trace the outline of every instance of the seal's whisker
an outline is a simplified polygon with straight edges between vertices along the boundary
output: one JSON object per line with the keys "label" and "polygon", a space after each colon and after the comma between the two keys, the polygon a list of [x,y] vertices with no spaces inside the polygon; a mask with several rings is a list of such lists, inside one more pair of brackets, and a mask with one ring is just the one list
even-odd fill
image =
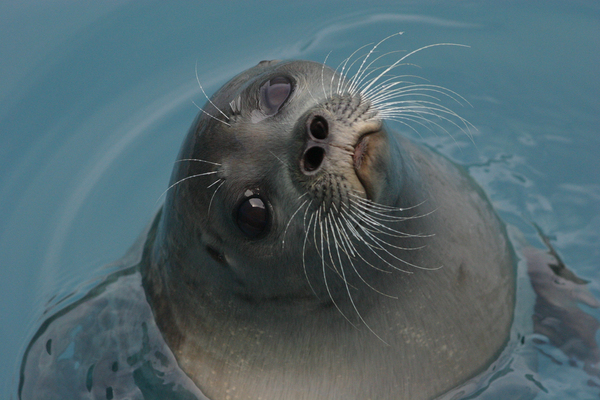
{"label": "seal's whisker", "polygon": [[420,126],[431,132],[436,136],[438,136],[438,133],[434,131],[431,127],[425,124],[426,121],[428,123],[430,122],[426,120],[423,122],[416,118],[413,118],[409,116],[405,116],[401,118],[399,117],[388,117],[387,120],[397,122],[414,131],[419,137],[423,137],[420,132],[415,129],[412,124],[415,124]]}
{"label": "seal's whisker", "polygon": [[308,192],[304,192],[302,195],[298,196],[297,200],[299,200],[306,196],[310,195],[309,194]]}
{"label": "seal's whisker", "polygon": [[[321,252],[321,248],[319,245],[320,239],[317,239],[317,233],[322,232],[322,228],[321,213],[322,205],[320,205],[318,209],[315,212],[315,228],[313,231],[313,243],[315,247],[318,256],[322,259],[324,258],[324,254]],[[317,223],[319,228],[318,230],[317,228]]]}
{"label": "seal's whisker", "polygon": [[331,53],[330,51],[325,58],[324,62],[321,69],[321,84],[324,96],[326,97],[328,96],[326,88],[325,89],[324,76],[325,66],[328,59]]}
{"label": "seal's whisker", "polygon": [[316,226],[317,222],[319,223],[319,227],[321,228],[320,215],[320,213],[322,205],[315,212],[315,228],[313,231],[313,242],[318,255],[322,260],[324,256],[320,249],[318,245],[317,238],[317,231]]}
{"label": "seal's whisker", "polygon": [[[362,93],[374,102],[378,104],[379,99],[388,97],[392,98],[397,96],[399,94],[403,93],[420,86],[428,87],[429,83],[418,83],[411,81],[400,79],[410,76],[400,76],[396,77],[392,76],[389,78],[382,81],[373,87],[368,91]],[[415,75],[410,75],[411,78],[423,79],[427,82],[430,82]]]}
{"label": "seal's whisker", "polygon": [[[359,237],[363,240],[364,240],[373,254],[387,265],[397,271],[402,272],[408,274],[413,274],[413,272],[403,269],[393,264],[389,261],[382,257],[377,250],[385,251],[385,249],[384,249],[379,246],[369,243],[363,236],[359,234]],[[397,259],[404,264],[407,264],[404,260],[400,259]],[[411,266],[413,265],[408,265]]]}
{"label": "seal's whisker", "polygon": [[[426,124],[434,125],[444,132],[456,143],[457,142],[454,136],[445,128],[441,125],[434,121],[429,118],[423,116],[422,114],[426,114],[425,112],[421,111],[416,112],[410,111],[407,113],[398,113],[398,115],[387,115],[386,120],[398,122],[410,127],[407,121],[417,124],[428,130],[437,136],[437,132]],[[467,135],[467,137],[471,138],[469,133],[459,126],[451,122],[453,124],[461,131]],[[444,120],[448,119],[438,116],[440,115],[432,114]]]}
{"label": "seal's whisker", "polygon": [[[408,251],[422,250],[428,246],[426,245],[417,246],[411,247],[393,245],[388,241],[378,237],[380,241],[377,247],[378,249],[382,249],[386,245],[393,247],[399,250]],[[399,235],[395,235],[387,232],[376,229],[362,226],[361,229],[372,234],[376,235],[384,235],[395,238],[406,238],[406,236]],[[423,235],[424,236],[418,236],[418,238],[426,238],[436,236],[432,234],[427,236]]]}
{"label": "seal's whisker", "polygon": [[[343,211],[339,215],[343,222],[338,220],[333,220],[336,224],[336,230],[340,238],[340,243],[352,253],[354,257],[358,257],[366,264],[372,268],[381,272],[387,273],[391,273],[391,271],[385,270],[375,266],[371,263],[366,260],[355,247],[347,233],[344,225],[347,225],[349,229],[351,227],[348,221],[345,217]],[[352,257],[348,256],[348,260],[352,267],[355,272],[364,283],[370,288],[376,292],[390,298],[397,298],[397,297],[382,292],[375,288],[371,285],[362,277],[352,261]]]}
{"label": "seal's whisker", "polygon": [[[381,239],[361,226],[358,226],[366,236],[374,242],[379,245],[380,249],[381,250],[396,260],[408,266],[422,270],[426,270],[431,271],[440,269],[442,266],[430,268],[417,265],[413,263],[407,261],[390,252],[386,247],[390,247],[395,248],[399,250],[415,250],[413,249],[408,249],[396,246]],[[393,266],[394,265],[385,260],[389,265]],[[384,260],[382,256],[377,255],[383,260]],[[376,252],[373,253],[377,254]]]}
{"label": "seal's whisker", "polygon": [[[366,53],[355,58],[354,57],[357,53],[363,49],[369,46],[373,45],[373,42],[362,45],[355,50],[347,57],[339,63],[338,67],[336,68],[336,72],[341,66],[342,68],[339,74],[344,75],[344,71],[346,70],[350,71],[353,65],[362,58],[367,56],[367,53]],[[348,66],[348,62],[353,59],[354,58],[354,59],[350,65],[351,66]]]}
{"label": "seal's whisker", "polygon": [[[311,205],[313,201],[312,199],[311,199],[305,211],[303,218],[303,229],[305,233],[309,233],[307,231],[306,224],[306,220],[307,214],[310,209]],[[313,215],[315,214],[311,214],[311,216]]]}
{"label": "seal's whisker", "polygon": [[221,181],[221,182],[213,192],[213,193],[209,202],[209,206],[207,212],[208,217],[210,214],[211,207],[216,194],[221,187],[222,187],[225,182],[225,180],[223,179],[219,179],[211,184],[206,188],[209,188],[219,181]]}
{"label": "seal's whisker", "polygon": [[[402,62],[409,54],[405,55],[400,59],[390,64],[375,67],[371,66],[381,59],[391,54],[403,52],[407,52],[404,50],[396,50],[394,51],[386,52],[370,62],[360,78],[355,80],[355,89],[356,91],[364,94],[377,93],[376,87],[399,78],[413,77],[427,81],[426,79],[415,75],[401,75],[389,74],[391,71],[404,66],[413,66],[418,68],[422,68],[415,64],[407,62]],[[380,70],[384,70],[373,78],[369,78]],[[371,86],[375,83],[377,84],[372,87]],[[389,78],[382,80],[385,77]],[[366,71],[370,71],[369,72],[365,74]]]}
{"label": "seal's whisker", "polygon": [[219,173],[218,169],[217,171],[211,171],[203,173],[191,175],[181,179],[171,185],[159,196],[159,200],[171,189],[177,185],[187,180],[197,177],[210,175]]}
{"label": "seal's whisker", "polygon": [[384,218],[388,218],[394,221],[404,221],[417,218],[423,214],[414,214],[406,216],[394,215],[392,214],[402,213],[410,211],[414,211],[417,206],[409,207],[411,208],[392,209],[380,207],[377,207],[376,203],[371,204],[367,202],[360,202],[353,198],[352,201],[354,206],[366,212],[373,214],[373,218],[378,219],[378,217]]}
{"label": "seal's whisker", "polygon": [[424,214],[419,214],[408,217],[391,216],[379,213],[372,210],[364,209],[360,211],[368,214],[372,220],[376,221],[394,223],[398,223],[425,217],[431,215],[434,211],[429,212]]}
{"label": "seal's whisker", "polygon": [[[356,92],[355,90],[354,92],[350,90],[350,86],[352,82],[352,78],[350,79],[345,80],[344,84],[338,89],[338,93],[342,94],[345,93],[355,94]],[[347,69],[349,73],[356,63],[368,56],[368,53],[355,58]],[[357,51],[369,45],[370,44],[363,46],[357,50]]]}
{"label": "seal's whisker", "polygon": [[[327,213],[324,218],[325,232],[327,244],[327,251],[332,267],[331,269],[341,278],[344,283],[346,287],[350,286],[354,289],[357,288],[350,284],[346,278],[344,268],[344,264],[341,260],[339,250],[339,246],[336,239],[335,235],[335,231],[333,226],[331,222],[331,213]],[[339,264],[338,265],[334,259],[334,254],[335,254],[332,250],[330,235],[330,232],[334,243],[333,247],[337,253],[338,257]]]}
{"label": "seal's whisker", "polygon": [[425,217],[431,215],[437,210],[435,209],[425,213],[408,216],[398,216],[390,215],[386,213],[369,207],[369,205],[357,202],[353,205],[356,207],[362,212],[369,214],[372,219],[380,221],[395,222],[401,222]]}
{"label": "seal's whisker", "polygon": [[353,189],[349,194],[352,198],[352,202],[361,205],[365,208],[369,210],[376,210],[380,212],[389,214],[394,213],[400,213],[410,211],[412,211],[428,202],[428,200],[424,200],[416,204],[411,206],[399,207],[390,206],[383,204],[377,203],[372,200],[364,198],[356,194]]}
{"label": "seal's whisker", "polygon": [[280,158],[274,153],[270,150],[269,149],[269,153],[271,153],[271,155],[272,155],[280,162],[286,167],[289,169],[290,169],[290,166]]}
{"label": "seal's whisker", "polygon": [[[325,234],[327,245],[327,253],[332,266],[330,269],[335,272],[337,276],[341,279],[344,284],[347,289],[349,284],[345,276],[344,266],[339,254],[339,246],[335,243],[335,237],[333,228],[330,224],[329,218],[332,215],[328,213],[323,220],[323,224],[325,227]],[[335,246],[332,247],[336,250],[339,260],[339,268],[334,258],[334,253],[332,249],[330,237],[330,231],[334,238],[334,242]],[[356,289],[355,286],[351,288]]]}
{"label": "seal's whisker", "polygon": [[383,222],[396,223],[405,222],[409,220],[413,220],[427,216],[434,212],[430,212],[426,214],[420,214],[409,217],[401,217],[382,215],[382,214],[367,210],[361,210],[368,213],[373,220]]}
{"label": "seal's whisker", "polygon": [[[381,260],[387,265],[395,270],[409,274],[411,274],[414,272],[407,271],[394,265],[380,255],[376,250],[384,250],[377,245],[377,243],[374,244],[370,242],[358,230],[352,229],[352,233],[355,238],[360,242],[364,243],[371,251],[375,256]],[[351,214],[347,213],[346,214],[352,223],[352,225],[349,224],[348,226],[356,226],[360,228],[364,232],[372,236],[372,235],[362,229],[355,218]]]}
{"label": "seal's whisker", "polygon": [[[386,106],[386,108],[378,112],[378,117],[384,119],[398,121],[411,121],[422,126],[436,134],[438,134],[425,124],[433,125],[447,134],[454,139],[446,128],[432,119],[432,117],[448,123],[452,125],[462,132],[473,142],[473,135],[470,131],[475,128],[467,121],[452,111],[442,106],[423,100],[417,101],[409,101],[397,102],[397,104]],[[407,106],[399,106],[399,104],[410,104]]]}
{"label": "seal's whisker", "polygon": [[[374,91],[369,93],[362,93],[367,97],[375,104],[377,105],[383,101],[387,101],[388,99],[400,97],[400,95],[411,94],[416,96],[424,92],[434,92],[452,100],[453,101],[462,106],[467,105],[472,107],[471,103],[456,92],[438,85],[407,82],[408,81],[398,81],[385,84],[378,91]],[[399,85],[403,85],[405,86],[396,87]]]}
{"label": "seal's whisker", "polygon": [[428,112],[420,110],[416,111],[409,110],[408,112],[402,113],[396,113],[396,115],[390,114],[385,119],[398,121],[399,120],[412,121],[416,123],[421,122],[420,125],[425,126],[428,130],[432,129],[423,124],[427,124],[434,125],[454,139],[447,129],[426,115],[429,115],[449,123],[465,134],[472,142],[473,138],[469,128],[460,126],[450,119],[435,112]]}
{"label": "seal's whisker", "polygon": [[[391,228],[386,225],[379,224],[375,225],[363,219],[364,224],[360,229],[376,234],[384,235],[388,237],[403,239],[413,238],[414,239],[422,239],[429,238],[435,236],[434,234],[408,234],[403,232],[395,231]],[[421,249],[426,246],[407,247],[403,246],[399,246],[396,248],[403,250],[411,251],[412,250],[417,250]]]}
{"label": "seal's whisker", "polygon": [[217,121],[226,125],[230,127],[231,125],[227,122],[220,119],[207,112],[196,104],[193,100],[192,103],[193,104],[200,110],[200,111]]}
{"label": "seal's whisker", "polygon": [[422,238],[431,237],[432,235],[417,234],[413,234],[400,231],[392,228],[386,225],[381,223],[374,219],[367,213],[357,209],[356,214],[360,217],[360,221],[368,225],[372,229],[378,232],[383,233],[389,236],[399,237],[404,238]]}
{"label": "seal's whisker", "polygon": [[408,110],[405,112],[397,112],[393,114],[391,113],[384,118],[384,119],[399,122],[412,122],[430,131],[437,136],[437,132],[432,127],[436,127],[448,135],[456,142],[454,136],[443,126],[439,123],[435,121],[432,117],[449,123],[465,134],[472,141],[472,136],[468,129],[466,129],[458,125],[449,119],[434,112],[429,112],[422,110]]}
{"label": "seal's whisker", "polygon": [[285,249],[285,240],[288,229],[292,221],[295,216],[304,206],[310,200],[306,199],[298,208],[292,215],[287,223],[283,233],[282,244],[282,250]]}
{"label": "seal's whisker", "polygon": [[[393,118],[388,118],[388,120],[397,122],[409,129],[411,130],[420,137],[422,138],[422,137],[421,133],[410,124],[409,123],[404,121],[405,120],[411,121],[411,119],[409,118],[397,118],[391,119]],[[428,130],[433,131],[429,128],[425,126]],[[424,127],[423,123],[418,125],[423,125]]]}
{"label": "seal's whisker", "polygon": [[[346,60],[341,62],[336,68],[334,72],[331,77],[330,86],[330,96],[339,92],[340,83],[341,83],[344,77],[343,70],[338,73],[338,69],[344,64],[344,68],[345,66],[345,62],[347,62],[348,58]],[[337,79],[337,82],[334,86],[334,80]],[[336,87],[336,89],[335,90],[332,88]]]}
{"label": "seal's whisker", "polygon": [[[363,317],[355,303],[350,290],[350,286],[347,281],[345,272],[343,267],[343,263],[341,255],[339,251],[339,244],[336,237],[334,233],[333,233],[333,238],[336,252],[338,260],[340,264],[340,269],[343,276],[343,281],[344,281],[347,294],[352,306],[360,320],[368,330],[380,340],[380,341],[389,346],[389,344],[378,335],[369,325]],[[332,232],[336,232],[332,225],[331,229]],[[359,273],[358,276],[362,279]],[[372,286],[366,284],[370,287]]]}
{"label": "seal's whisker", "polygon": [[407,207],[399,207],[389,206],[371,201],[373,200],[366,199],[356,194],[357,193],[363,193],[353,189],[349,193],[350,196],[353,197],[353,202],[357,202],[365,205],[370,208],[377,209],[388,212],[402,212],[411,210],[417,208],[421,206],[427,202],[427,200],[423,200],[423,201],[415,205]]}
{"label": "seal's whisker", "polygon": [[[403,79],[412,78],[417,79],[429,82],[426,78],[421,77],[417,75],[403,74],[404,75],[388,75],[388,78],[380,82],[372,88],[371,88],[367,94],[359,90],[360,94],[361,93],[370,99],[372,99],[377,96],[383,92],[388,93],[389,90],[393,90],[400,89],[396,86],[403,85],[411,86],[414,85],[419,85],[418,83],[408,80]],[[388,65],[374,68],[369,72],[369,75],[373,74],[380,70],[388,67]],[[414,64],[407,63],[403,63],[402,66],[414,66]]]}
{"label": "seal's whisker", "polygon": [[[369,77],[381,70],[388,68],[391,64],[380,66],[373,67],[373,64],[385,57],[391,54],[402,52],[406,52],[402,50],[396,50],[381,54],[376,58],[371,61],[364,69],[362,76],[355,82],[354,87],[355,92],[363,93],[361,88],[365,81],[368,81]],[[397,66],[398,67],[400,66],[413,65],[409,63],[403,63]],[[391,80],[397,77],[393,75],[390,75]]]}
{"label": "seal's whisker", "polygon": [[424,101],[419,101],[417,102],[411,101],[405,103],[409,105],[393,105],[380,112],[380,117],[387,119],[393,117],[411,117],[424,120],[426,122],[434,124],[434,121],[428,116],[431,116],[451,123],[461,130],[465,129],[460,126],[443,114],[448,114],[454,118],[454,115],[441,107],[437,107],[427,104],[430,102]]}
{"label": "seal's whisker", "polygon": [[[330,299],[335,307],[339,312],[353,327],[357,328],[355,324],[345,315],[335,300],[333,294],[332,294],[328,283],[326,269],[326,264],[324,254],[325,249],[324,248],[324,239],[323,224],[321,223],[319,224],[320,232],[320,241],[322,266],[322,270],[325,287]],[[320,220],[320,215],[321,207],[318,211],[319,216],[316,218]]]}
{"label": "seal's whisker", "polygon": [[[354,254],[370,267],[378,271],[386,273],[390,273],[393,271],[386,270],[376,266],[363,257],[360,251],[355,248],[349,235],[345,228],[343,228],[343,223],[342,226],[343,232],[347,239],[346,239],[349,246],[353,248]],[[344,221],[345,226],[356,239],[360,235],[356,231],[352,225],[345,216],[345,212],[340,212],[340,216]]]}
{"label": "seal's whisker", "polygon": [[[351,262],[352,259],[357,257],[356,249],[345,241],[344,237],[341,234],[338,228],[341,223],[339,223],[340,218],[339,215],[330,215],[330,223],[332,230],[333,235],[337,234],[341,244],[342,244],[341,251],[348,259]],[[334,229],[335,226],[335,231]]]}
{"label": "seal's whisker", "polygon": [[[403,117],[410,115],[425,119],[427,122],[434,123],[430,118],[423,116],[433,116],[439,119],[447,122],[453,125],[466,134],[472,140],[472,135],[470,131],[474,128],[468,121],[461,117],[453,111],[444,106],[425,100],[404,100],[390,103],[385,105],[386,108],[378,109],[378,116],[383,119],[395,117]],[[438,125],[439,128],[447,132],[447,130]],[[455,120],[459,121],[462,125],[458,125]]]}
{"label": "seal's whisker", "polygon": [[[428,93],[424,93],[424,90],[416,89],[407,89],[409,90],[399,91],[393,94],[385,93],[376,98],[369,98],[373,106],[380,112],[388,109],[400,104],[419,104],[425,101],[420,99],[424,99],[433,100],[439,103],[440,98]],[[437,103],[431,102],[437,106],[444,107]],[[407,98],[410,100],[399,100],[397,99]]]}
{"label": "seal's whisker", "polygon": [[334,220],[336,227],[340,226],[339,227],[340,240],[344,242],[344,247],[343,251],[350,259],[358,257],[359,253],[355,247],[347,234],[345,230],[344,225],[340,219],[343,219],[341,213],[340,213],[339,217]]}
{"label": "seal's whisker", "polygon": [[199,159],[191,159],[187,158],[185,159],[180,159],[175,161],[175,163],[182,162],[187,162],[191,161],[198,162],[202,162],[217,166],[221,166],[222,164],[210,161]]}
{"label": "seal's whisker", "polygon": [[307,87],[306,90],[307,92],[314,102],[318,102],[318,100],[314,95],[310,87]]}
{"label": "seal's whisker", "polygon": [[[410,90],[420,89],[424,91],[433,91],[443,95],[462,106],[467,105],[472,107],[471,103],[465,98],[456,92],[452,90],[439,85],[436,85],[428,83],[414,83],[407,85],[405,84],[409,82],[399,81],[395,81],[392,87],[387,87],[387,84],[385,90],[387,94],[403,93]],[[379,92],[374,90],[368,94],[372,93],[376,98]],[[403,83],[406,86],[395,87]],[[420,78],[422,79],[428,82],[426,78]],[[380,92],[385,89],[381,89]],[[388,84],[392,85],[392,83]]]}
{"label": "seal's whisker", "polygon": [[[305,235],[303,243],[302,254],[302,263],[305,276],[308,284],[310,288],[317,298],[319,297],[316,291],[310,281],[307,270],[306,265],[306,247],[310,230],[310,227],[315,216],[314,212],[309,219],[308,226],[304,225],[305,227]],[[306,220],[306,214],[309,208],[307,208],[306,212],[305,210],[304,220]]]}
{"label": "seal's whisker", "polygon": [[[359,226],[359,229],[365,232],[368,232],[375,235],[384,235],[390,237],[403,239],[414,238],[418,239],[429,238],[435,235],[408,234],[402,233],[392,233],[393,229],[388,227],[385,225],[378,224],[378,226],[372,224],[366,221],[363,215],[361,221],[365,224]],[[426,245],[410,247],[395,245],[388,245],[394,247],[400,250],[411,251],[423,249]],[[389,243],[381,238],[377,238],[379,239],[378,245],[388,244]]]}
{"label": "seal's whisker", "polygon": [[[348,57],[341,62],[336,69],[336,72],[341,66],[342,68],[340,74],[341,77],[345,76],[344,72],[345,72],[348,62],[354,57],[354,55],[364,48],[372,44],[372,43],[361,46],[357,49]],[[340,90],[344,88],[342,87],[344,86],[340,87],[340,83],[343,82],[341,78],[338,82],[337,91],[338,94],[342,94]],[[357,58],[349,65],[348,70],[352,68],[356,61],[358,61],[362,56]]]}
{"label": "seal's whisker", "polygon": [[[378,110],[383,110],[398,104],[409,104],[413,102],[417,104],[423,103],[430,104],[439,108],[442,108],[451,113],[458,119],[465,119],[461,117],[451,109],[439,103],[441,99],[432,94],[436,94],[452,100],[461,106],[465,106],[460,101],[450,94],[438,89],[438,87],[433,85],[424,85],[418,84],[416,85],[406,86],[377,94],[372,97],[367,96]],[[438,102],[430,102],[428,103],[420,98],[430,98],[435,100]],[[398,100],[407,97],[413,100]]]}
{"label": "seal's whisker", "polygon": [[355,238],[360,238],[360,242],[361,242],[371,249],[378,249],[378,247],[369,242],[365,240],[360,233],[356,228],[365,229],[359,226],[361,222],[360,223],[355,213],[357,213],[349,208],[342,211],[342,215],[349,229]]}
{"label": "seal's whisker", "polygon": [[[229,117],[215,105],[207,95],[202,86],[198,75],[198,60],[196,60],[195,71],[196,79],[199,86],[203,94],[210,104],[222,115],[229,121]],[[205,113],[209,115],[211,114]],[[228,125],[230,124],[225,123]]]}
{"label": "seal's whisker", "polygon": [[357,204],[357,208],[362,212],[369,215],[373,220],[384,222],[397,223],[402,222],[423,217],[424,215],[419,214],[407,217],[401,216],[396,216],[384,214],[367,208],[362,208],[365,206],[358,206]]}
{"label": "seal's whisker", "polygon": [[216,184],[223,180],[223,179],[220,178],[218,179],[209,185],[208,184],[207,189],[210,188]]}
{"label": "seal's whisker", "polygon": [[416,53],[424,50],[429,48],[441,46],[449,46],[470,47],[468,46],[459,44],[451,43],[436,43],[438,44],[433,44],[421,47],[408,53],[392,64],[376,77],[369,82],[369,84],[362,88],[362,92],[366,92],[375,84],[376,84],[379,79],[384,76],[390,71],[398,66],[407,58]]}
{"label": "seal's whisker", "polygon": [[[358,224],[361,230],[365,230],[373,233],[377,233],[392,237],[408,239],[409,238],[426,238],[434,236],[434,234],[413,234],[400,231],[383,224],[372,218],[372,216],[368,213],[357,208],[354,213],[357,218],[352,217],[353,221]],[[398,249],[405,250],[417,250],[422,248],[423,246],[417,247],[398,247]]]}
{"label": "seal's whisker", "polygon": [[[469,123],[452,111],[445,107],[427,100],[404,100],[391,103],[392,104],[386,104],[385,108],[378,109],[378,112],[381,118],[385,118],[396,115],[401,116],[411,113],[414,115],[433,115],[438,118],[448,121],[463,130],[469,130]],[[456,119],[462,123],[464,127],[460,127],[452,120],[447,117],[448,116]]]}
{"label": "seal's whisker", "polygon": [[[403,113],[397,113],[397,115],[390,115],[386,116],[386,120],[390,121],[394,121],[402,124],[412,129],[421,137],[421,133],[415,130],[410,123],[418,125],[438,136],[438,134],[430,125],[437,127],[444,132],[449,136],[456,142],[454,136],[445,128],[436,122],[427,117],[423,116],[423,112],[414,112],[411,111]],[[465,132],[463,128],[458,127],[459,130]]]}
{"label": "seal's whisker", "polygon": [[399,32],[391,35],[383,39],[373,46],[367,55],[363,60],[357,72],[352,79],[351,85],[347,89],[352,93],[357,90],[357,85],[361,80],[364,73],[364,66],[366,62],[374,51],[384,42],[390,38],[403,34],[403,32]]}

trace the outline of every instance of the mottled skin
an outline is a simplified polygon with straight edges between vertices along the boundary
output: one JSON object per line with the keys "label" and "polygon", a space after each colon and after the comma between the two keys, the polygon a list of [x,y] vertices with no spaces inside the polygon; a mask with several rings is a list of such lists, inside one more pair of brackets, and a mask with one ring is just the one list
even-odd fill
{"label": "mottled skin", "polygon": [[[331,95],[338,82],[333,71],[312,62],[264,62],[234,78],[220,90],[193,124],[178,159],[207,160],[178,162],[171,179],[172,184],[192,175],[218,171],[182,181],[170,190],[143,265],[144,286],[159,328],[181,367],[210,399],[426,399],[435,397],[476,375],[493,361],[507,341],[514,308],[514,261],[505,231],[482,191],[466,173],[448,160],[389,131],[364,99],[357,102],[357,96]],[[386,237],[395,247],[424,247],[417,250],[389,249],[406,263],[384,256],[404,272],[393,270],[357,239],[352,239],[363,259],[354,258],[360,278],[349,263],[342,263],[347,286],[334,265],[336,244],[320,248],[321,226],[307,237],[305,229],[321,203],[333,219],[349,198],[350,189],[379,205],[410,208],[400,216],[422,216],[393,223],[394,229],[422,237]],[[257,239],[246,238],[235,223],[235,209],[249,189],[268,200],[271,220],[267,234]],[[318,114],[329,123],[329,135],[322,144],[327,152],[315,174],[302,172],[303,152],[311,141],[306,126]],[[294,91],[276,114],[269,116],[260,113],[260,85],[279,74],[293,78]],[[388,271],[377,271],[366,263]]]}

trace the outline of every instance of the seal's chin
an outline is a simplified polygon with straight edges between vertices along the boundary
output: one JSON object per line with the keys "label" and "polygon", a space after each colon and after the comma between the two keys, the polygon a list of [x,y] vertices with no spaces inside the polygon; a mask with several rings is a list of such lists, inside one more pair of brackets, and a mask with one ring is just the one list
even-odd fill
{"label": "seal's chin", "polygon": [[385,144],[385,138],[381,131],[373,131],[362,135],[357,142],[354,148],[353,161],[353,166],[358,178],[365,190],[367,199],[374,200],[378,192],[377,187],[380,186],[378,182],[378,175],[374,169],[376,162],[377,164],[378,155],[382,150],[382,148]]}

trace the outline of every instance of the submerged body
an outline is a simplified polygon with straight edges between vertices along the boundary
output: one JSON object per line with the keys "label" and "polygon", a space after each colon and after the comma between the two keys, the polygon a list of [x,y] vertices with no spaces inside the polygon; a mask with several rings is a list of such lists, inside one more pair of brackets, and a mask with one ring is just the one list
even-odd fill
{"label": "submerged body", "polygon": [[[459,167],[430,150],[414,144],[387,129],[382,119],[391,113],[387,96],[395,87],[361,84],[361,74],[350,80],[320,64],[302,61],[264,62],[234,78],[214,95],[193,125],[183,145],[165,203],[148,234],[135,269],[141,278],[133,292],[145,293],[153,318],[150,331],[162,333],[149,341],[157,348],[165,347],[163,362],[147,361],[152,365],[170,365],[171,376],[160,371],[161,384],[184,388],[192,381],[204,394],[186,389],[192,396],[216,399],[337,399],[426,399],[438,396],[486,369],[507,343],[512,319],[515,293],[514,260],[504,229],[479,186]],[[43,368],[26,364],[28,355],[40,351],[57,325],[80,325],[78,317],[64,315],[52,320],[35,338],[24,359],[21,386],[26,394],[36,392],[24,376],[41,376]],[[93,297],[97,307],[107,291]],[[375,79],[385,80],[386,70]],[[99,372],[93,367],[90,380]]]}

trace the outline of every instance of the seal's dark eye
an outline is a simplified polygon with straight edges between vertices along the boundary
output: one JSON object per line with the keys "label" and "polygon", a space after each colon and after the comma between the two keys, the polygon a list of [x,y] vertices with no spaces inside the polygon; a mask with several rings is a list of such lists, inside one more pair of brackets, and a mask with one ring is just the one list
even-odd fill
{"label": "seal's dark eye", "polygon": [[267,232],[269,218],[268,211],[265,203],[260,197],[251,197],[242,202],[237,211],[236,217],[238,226],[243,233],[250,238],[256,238]]}
{"label": "seal's dark eye", "polygon": [[273,78],[265,83],[263,85],[260,90],[261,101],[260,99],[261,108],[266,115],[270,116],[276,114],[283,104],[288,98],[292,90],[292,81],[287,77],[283,76],[279,76]]}

